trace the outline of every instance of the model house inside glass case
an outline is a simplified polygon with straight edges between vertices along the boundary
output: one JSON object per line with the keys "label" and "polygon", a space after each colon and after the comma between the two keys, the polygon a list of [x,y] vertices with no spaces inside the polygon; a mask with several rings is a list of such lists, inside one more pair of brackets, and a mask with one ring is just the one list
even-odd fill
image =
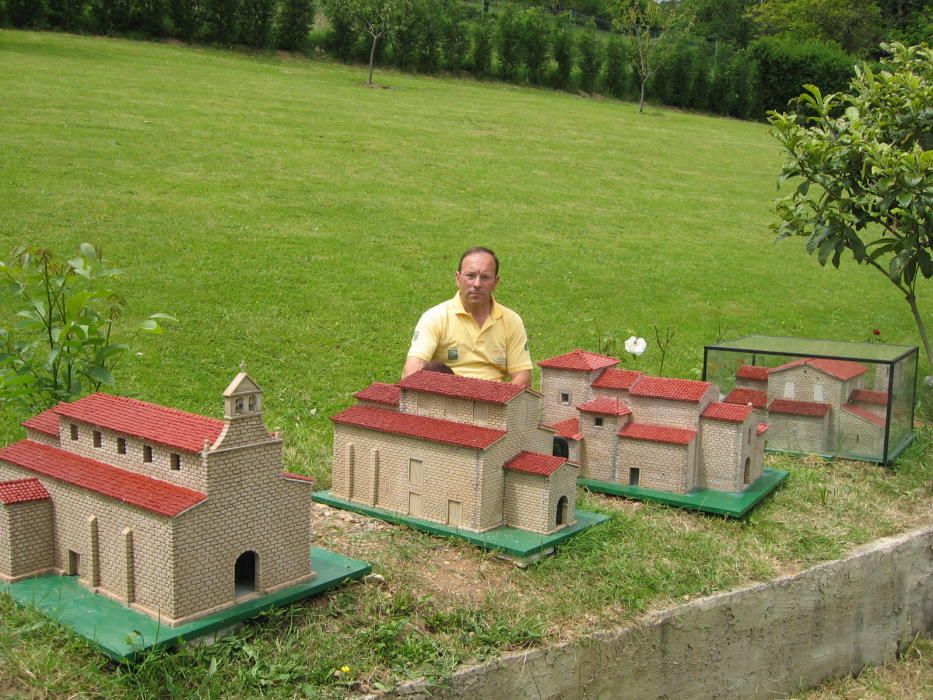
{"label": "model house inside glass case", "polygon": [[913,417],[919,348],[881,343],[862,343],[766,336],[749,336],[704,347],[703,379],[720,387],[723,402],[751,406],[769,426],[765,449],[850,458],[887,464],[894,461],[913,439]]}

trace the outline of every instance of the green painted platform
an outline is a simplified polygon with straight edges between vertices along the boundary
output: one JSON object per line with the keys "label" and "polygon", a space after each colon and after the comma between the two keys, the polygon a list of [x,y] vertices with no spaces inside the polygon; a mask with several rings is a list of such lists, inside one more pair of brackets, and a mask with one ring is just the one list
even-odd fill
{"label": "green painted platform", "polygon": [[391,523],[402,524],[433,535],[459,538],[486,549],[501,552],[520,561],[528,561],[547,552],[580,532],[608,519],[607,515],[586,511],[576,510],[577,523],[550,535],[544,535],[512,527],[502,526],[485,532],[477,533],[383,509],[351,502],[334,496],[328,491],[319,491],[312,494],[313,501],[380,519]]}
{"label": "green painted platform", "polygon": [[120,603],[95,593],[79,582],[77,577],[49,574],[8,584],[0,582],[0,592],[7,592],[17,604],[35,607],[44,615],[60,623],[99,648],[116,661],[129,661],[140,652],[177,643],[181,639],[190,640],[216,633],[263,612],[334,588],[348,580],[360,578],[371,571],[370,565],[314,546],[311,551],[312,565],[317,575],[309,581],[243,603],[206,617],[175,627],[162,626],[159,622]]}
{"label": "green painted platform", "polygon": [[694,510],[737,518],[741,518],[778,487],[788,475],[788,471],[770,468],[765,468],[761,476],[742,493],[732,493],[708,489],[696,489],[685,494],[678,494],[635,486],[630,486],[608,481],[578,478],[578,484],[592,491],[639,500],[646,500]]}

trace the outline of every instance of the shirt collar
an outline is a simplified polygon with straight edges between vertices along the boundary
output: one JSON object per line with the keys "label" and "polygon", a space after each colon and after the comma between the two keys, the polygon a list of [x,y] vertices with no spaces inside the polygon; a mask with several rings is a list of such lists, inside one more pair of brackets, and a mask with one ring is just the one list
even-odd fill
{"label": "shirt collar", "polygon": [[[455,313],[458,315],[470,315],[463,305],[459,290],[452,299],[455,306]],[[500,305],[496,301],[493,296],[491,308],[490,317],[497,320],[502,317],[502,310]]]}

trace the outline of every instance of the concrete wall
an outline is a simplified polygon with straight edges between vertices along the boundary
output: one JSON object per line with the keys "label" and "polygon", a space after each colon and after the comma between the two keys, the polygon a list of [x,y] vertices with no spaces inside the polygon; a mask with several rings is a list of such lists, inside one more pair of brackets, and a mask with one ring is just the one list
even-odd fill
{"label": "concrete wall", "polygon": [[574,642],[513,654],[458,672],[448,687],[429,689],[419,681],[399,687],[393,697],[420,698],[500,697],[520,700],[594,698],[690,698],[776,698],[819,683],[823,679],[856,671],[864,665],[886,662],[918,634],[933,634],[933,525],[920,530],[871,543],[844,559],[819,565],[793,576],[710,597],[647,616],[641,623],[602,633]]}

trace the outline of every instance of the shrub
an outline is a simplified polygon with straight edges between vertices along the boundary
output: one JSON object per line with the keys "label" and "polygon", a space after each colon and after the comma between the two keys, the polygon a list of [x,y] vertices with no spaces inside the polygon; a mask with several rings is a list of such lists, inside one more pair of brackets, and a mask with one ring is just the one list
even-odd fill
{"label": "shrub", "polygon": [[444,18],[442,41],[442,46],[447,68],[457,75],[465,64],[467,51],[469,46],[469,38],[466,25],[463,19],[461,7],[458,3],[450,6],[448,12]]}
{"label": "shrub", "polygon": [[44,28],[48,19],[48,6],[46,0],[7,0],[6,12],[12,25],[19,28]]}
{"label": "shrub", "polygon": [[522,31],[521,22],[512,3],[506,5],[504,10],[500,15],[497,22],[496,45],[499,64],[499,74],[506,80],[515,81],[519,80],[521,60],[521,35]]}
{"label": "shrub", "polygon": [[482,19],[474,27],[471,33],[472,43],[472,69],[474,74],[481,77],[490,75],[492,71],[494,20]]}
{"label": "shrub", "polygon": [[295,51],[303,49],[307,40],[309,32],[313,23],[315,11],[313,0],[283,0],[279,13],[276,30],[276,45],[282,49]]}
{"label": "shrub", "polygon": [[602,92],[617,98],[622,98],[627,95],[629,83],[629,67],[631,63],[631,51],[629,45],[616,35],[612,35],[606,44],[605,51],[605,68],[602,85]]}
{"label": "shrub", "polygon": [[765,37],[757,40],[749,45],[749,51],[756,64],[759,80],[757,113],[763,115],[766,110],[786,110],[790,100],[798,96],[807,84],[817,85],[824,94],[844,90],[853,74],[855,60],[836,46],[813,41],[803,42],[793,39],[777,37]]}
{"label": "shrub", "polygon": [[169,7],[169,15],[177,36],[186,41],[192,41],[200,35],[203,18],[203,9],[201,3],[188,0],[171,0]]}
{"label": "shrub", "polygon": [[548,18],[540,8],[529,8],[522,13],[519,32],[521,47],[521,57],[526,69],[527,80],[534,84],[543,84],[549,63],[550,41],[550,24]]}
{"label": "shrub", "polygon": [[574,44],[569,17],[563,16],[556,21],[552,30],[551,45],[554,60],[556,65],[552,75],[552,84],[559,89],[567,89],[570,84],[574,58]]}
{"label": "shrub", "polygon": [[232,45],[237,39],[238,18],[240,7],[240,0],[205,0],[205,16],[209,37],[212,40],[223,45]]}
{"label": "shrub", "polygon": [[241,0],[239,11],[239,32],[240,40],[243,44],[259,48],[266,48],[271,45],[274,14],[276,4],[275,0]]}
{"label": "shrub", "polygon": [[84,21],[84,15],[87,5],[86,0],[47,0],[48,16],[48,21],[51,26],[60,28],[66,31],[73,32],[82,28]]}
{"label": "shrub", "polygon": [[587,93],[592,93],[595,89],[602,65],[602,47],[596,33],[595,22],[591,21],[584,31],[580,33],[577,44],[578,62],[580,81],[580,89]]}

